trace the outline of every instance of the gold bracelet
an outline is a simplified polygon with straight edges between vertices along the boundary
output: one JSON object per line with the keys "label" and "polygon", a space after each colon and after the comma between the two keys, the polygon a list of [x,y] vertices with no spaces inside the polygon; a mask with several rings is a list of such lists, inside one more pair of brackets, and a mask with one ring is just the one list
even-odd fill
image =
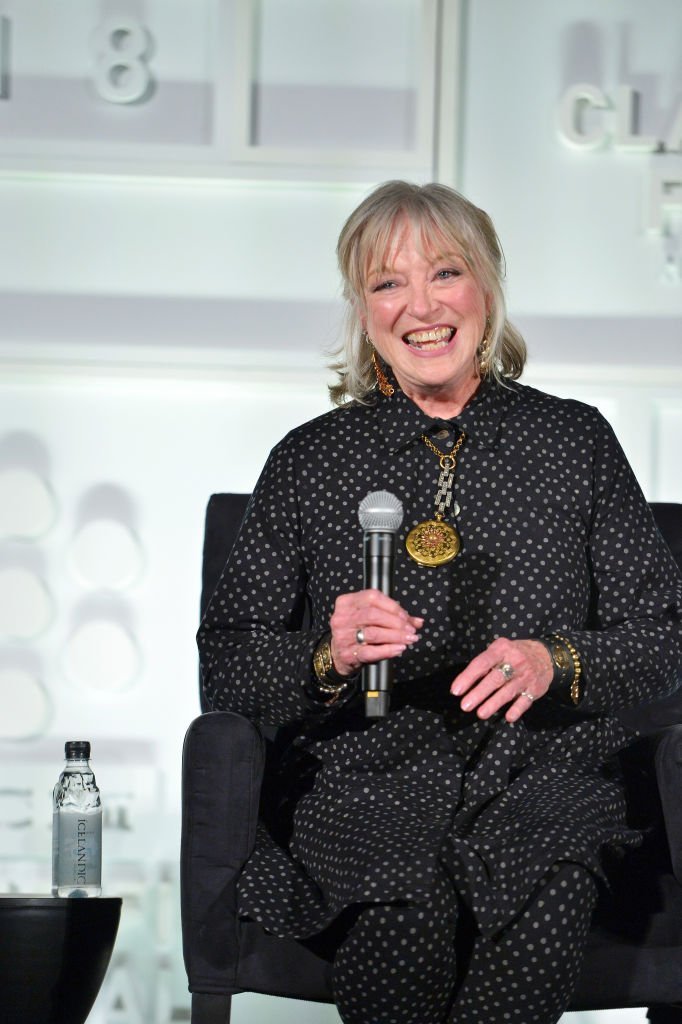
{"label": "gold bracelet", "polygon": [[570,695],[572,703],[575,705],[579,704],[581,697],[580,680],[582,672],[582,668],[579,656],[577,650],[569,639],[560,633],[552,634],[559,640],[564,643],[571,657],[573,663],[574,673],[570,686]]}
{"label": "gold bracelet", "polygon": [[[335,671],[331,651],[331,636],[328,632],[320,640],[313,654],[313,664],[317,694],[312,694],[314,699],[319,699],[328,706],[334,704],[348,689],[354,681],[352,677],[344,677]],[[306,687],[309,693],[311,688]]]}

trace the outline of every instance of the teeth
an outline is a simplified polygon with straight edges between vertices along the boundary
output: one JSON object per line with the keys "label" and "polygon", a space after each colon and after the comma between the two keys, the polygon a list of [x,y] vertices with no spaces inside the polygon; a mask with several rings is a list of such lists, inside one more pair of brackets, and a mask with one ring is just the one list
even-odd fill
{"label": "teeth", "polygon": [[452,334],[452,328],[446,327],[442,327],[429,330],[413,332],[405,336],[408,343],[413,344],[424,345],[424,343],[449,341]]}
{"label": "teeth", "polygon": [[422,343],[417,346],[420,350],[429,350],[438,349],[446,347],[448,343],[446,339],[442,341],[426,343]]}

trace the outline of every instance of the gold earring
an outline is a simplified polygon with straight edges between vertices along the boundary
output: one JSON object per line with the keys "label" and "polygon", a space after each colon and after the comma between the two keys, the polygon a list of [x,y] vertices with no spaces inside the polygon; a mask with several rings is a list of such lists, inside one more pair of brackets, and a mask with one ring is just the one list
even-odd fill
{"label": "gold earring", "polygon": [[490,318],[486,316],[486,321],[484,335],[480,343],[477,351],[477,355],[479,371],[481,377],[486,376],[490,369],[492,358],[492,344],[489,336],[490,326]]}
{"label": "gold earring", "polygon": [[[378,388],[384,396],[389,397],[393,395],[395,390],[384,373],[380,365],[377,357],[376,350],[372,350],[372,361]],[[369,339],[365,332],[368,342]]]}

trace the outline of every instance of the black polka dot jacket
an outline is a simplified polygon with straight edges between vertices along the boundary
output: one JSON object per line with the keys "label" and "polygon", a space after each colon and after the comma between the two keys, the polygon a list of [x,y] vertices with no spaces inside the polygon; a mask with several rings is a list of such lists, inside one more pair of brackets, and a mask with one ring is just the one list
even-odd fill
{"label": "black polka dot jacket", "polygon": [[[485,933],[496,934],[518,911],[542,876],[556,860],[574,860],[601,874],[600,849],[638,841],[626,824],[621,785],[611,756],[633,737],[612,713],[671,693],[677,687],[682,656],[682,580],[611,428],[597,409],[513,383],[484,385],[461,415],[447,422],[431,420],[401,392],[337,409],[293,430],[272,452],[252,496],[239,536],[198,634],[205,692],[213,708],[234,710],[267,725],[298,723],[298,735],[282,768],[280,793],[241,880],[241,908],[276,934],[314,935],[354,901],[428,900],[438,860],[450,866]],[[326,630],[336,596],[362,587],[362,534],[356,511],[364,495],[381,488],[395,493],[405,508],[395,569],[395,596],[410,613],[426,618],[419,641],[395,661],[392,711],[385,719],[365,720],[358,696],[326,710],[307,697],[314,648]],[[513,725],[498,714],[485,723],[459,709],[447,686],[458,670],[497,637],[540,638],[556,630],[568,637],[581,656],[583,695],[577,708],[548,695]],[[448,565],[424,568],[410,559],[402,542],[411,528],[434,514],[440,462],[420,438],[425,433],[445,452],[463,430],[467,436],[457,459],[455,494],[461,553]]]}

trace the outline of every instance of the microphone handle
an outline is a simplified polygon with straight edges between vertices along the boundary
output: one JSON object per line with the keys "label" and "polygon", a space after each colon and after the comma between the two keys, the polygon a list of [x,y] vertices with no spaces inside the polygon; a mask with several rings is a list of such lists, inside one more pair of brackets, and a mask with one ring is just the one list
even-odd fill
{"label": "microphone handle", "polygon": [[[377,589],[388,596],[392,596],[393,590],[395,554],[395,535],[391,532],[383,532],[367,531],[364,537],[364,587]],[[388,714],[390,703],[390,694],[393,682],[393,673],[391,660],[385,659],[379,662],[368,664],[362,669],[362,687],[365,697],[365,717],[383,717]]]}

